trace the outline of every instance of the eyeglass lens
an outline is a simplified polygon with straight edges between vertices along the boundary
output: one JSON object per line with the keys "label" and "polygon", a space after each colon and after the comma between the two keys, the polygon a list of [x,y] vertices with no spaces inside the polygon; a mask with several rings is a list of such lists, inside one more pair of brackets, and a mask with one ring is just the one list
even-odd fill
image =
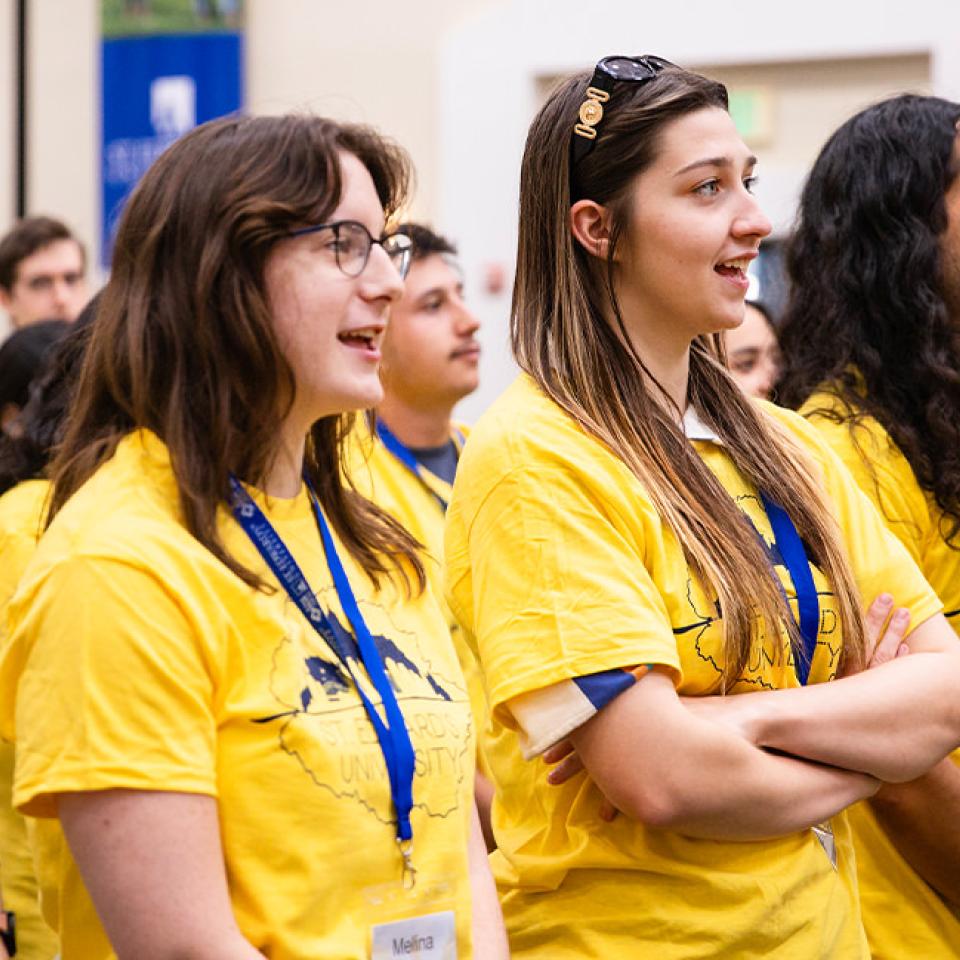
{"label": "eyeglass lens", "polygon": [[343,272],[351,276],[358,276],[366,267],[373,244],[379,242],[403,278],[409,266],[410,246],[408,238],[398,235],[391,235],[382,241],[374,240],[368,231],[362,224],[351,221],[343,221],[333,226],[336,233],[336,244],[335,249],[337,264]]}

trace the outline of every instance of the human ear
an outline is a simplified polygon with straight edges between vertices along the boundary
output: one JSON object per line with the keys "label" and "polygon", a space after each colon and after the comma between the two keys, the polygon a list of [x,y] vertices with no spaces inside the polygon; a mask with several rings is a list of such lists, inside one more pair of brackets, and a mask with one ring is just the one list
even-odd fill
{"label": "human ear", "polygon": [[573,236],[589,254],[605,260],[609,249],[609,213],[606,207],[591,200],[584,199],[576,202],[570,209],[570,225]]}

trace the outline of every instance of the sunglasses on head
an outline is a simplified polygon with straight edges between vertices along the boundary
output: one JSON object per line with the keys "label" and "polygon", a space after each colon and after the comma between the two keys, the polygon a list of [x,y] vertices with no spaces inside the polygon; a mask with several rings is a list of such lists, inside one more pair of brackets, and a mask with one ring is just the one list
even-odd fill
{"label": "sunglasses on head", "polygon": [[571,141],[571,163],[574,168],[593,149],[598,134],[597,127],[604,115],[604,105],[609,101],[615,82],[643,83],[653,79],[663,70],[677,65],[656,55],[626,56],[616,55],[603,58],[597,63],[586,93],[586,98],[579,108],[579,121],[574,125]]}

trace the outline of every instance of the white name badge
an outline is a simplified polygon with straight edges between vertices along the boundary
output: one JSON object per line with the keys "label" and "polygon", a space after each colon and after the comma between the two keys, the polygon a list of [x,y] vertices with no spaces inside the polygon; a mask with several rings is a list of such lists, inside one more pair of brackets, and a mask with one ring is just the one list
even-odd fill
{"label": "white name badge", "polygon": [[452,910],[375,925],[372,929],[372,949],[371,960],[457,960],[455,917]]}

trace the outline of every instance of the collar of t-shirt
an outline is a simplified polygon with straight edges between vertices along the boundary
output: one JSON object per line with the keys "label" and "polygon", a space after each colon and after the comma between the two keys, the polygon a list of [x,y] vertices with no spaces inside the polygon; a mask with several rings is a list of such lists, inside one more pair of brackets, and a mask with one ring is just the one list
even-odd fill
{"label": "collar of t-shirt", "polygon": [[713,428],[704,421],[694,406],[687,406],[682,422],[685,434],[688,440],[695,441],[707,441],[716,444],[722,444],[722,440]]}
{"label": "collar of t-shirt", "polygon": [[459,457],[459,451],[455,442],[451,439],[441,446],[424,448],[409,448],[410,452],[419,463],[433,474],[447,483],[452,484],[455,476]]}

